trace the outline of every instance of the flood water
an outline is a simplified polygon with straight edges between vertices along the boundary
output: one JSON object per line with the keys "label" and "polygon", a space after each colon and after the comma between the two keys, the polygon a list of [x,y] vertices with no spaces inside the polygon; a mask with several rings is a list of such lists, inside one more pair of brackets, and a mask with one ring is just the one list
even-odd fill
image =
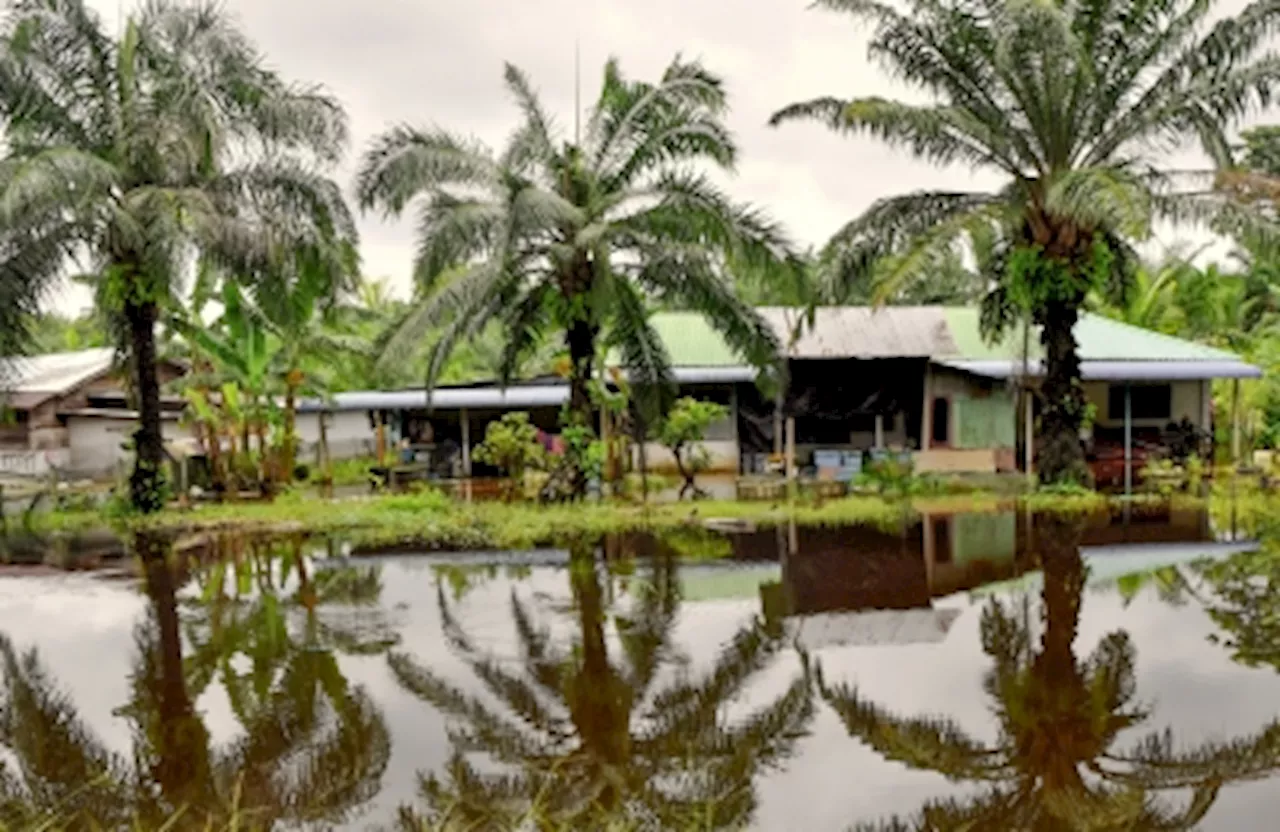
{"label": "flood water", "polygon": [[1084,522],[999,514],[932,516],[898,529],[786,527],[728,534],[691,529],[672,534],[567,540],[561,549],[445,555],[354,552],[339,541],[221,539],[143,540],[137,557],[113,559],[101,545],[85,563],[64,552],[0,572],[0,828],[216,829],[293,828],[392,829],[1272,829],[1280,803],[1280,538],[1248,541],[1200,513],[1154,512]]}

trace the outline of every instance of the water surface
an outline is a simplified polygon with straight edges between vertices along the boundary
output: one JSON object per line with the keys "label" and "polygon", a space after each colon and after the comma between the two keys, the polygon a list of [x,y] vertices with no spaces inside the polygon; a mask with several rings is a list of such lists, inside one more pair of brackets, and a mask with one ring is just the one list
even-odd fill
{"label": "water surface", "polygon": [[1280,768],[1280,562],[1273,540],[1241,541],[1200,513],[1144,512],[1082,522],[999,514],[933,516],[899,529],[785,527],[724,535],[693,528],[659,538],[637,535],[565,541],[560,549],[444,555],[360,553],[335,540],[208,538],[142,541],[142,551],[121,559],[97,543],[86,562],[66,548],[41,555],[26,546],[20,567],[0,567],[0,763],[0,819],[11,827],[126,828],[297,828],[506,829],[510,828],[799,829],[893,828],[1267,829],[1280,806],[1273,776]]}

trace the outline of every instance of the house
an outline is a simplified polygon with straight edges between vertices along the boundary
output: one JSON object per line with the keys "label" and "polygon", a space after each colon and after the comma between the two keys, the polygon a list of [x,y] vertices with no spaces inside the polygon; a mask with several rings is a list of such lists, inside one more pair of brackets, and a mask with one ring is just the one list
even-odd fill
{"label": "house", "polygon": [[[785,347],[786,385],[768,396],[758,388],[756,368],[745,365],[701,315],[690,312],[659,313],[652,319],[673,363],[681,394],[719,402],[729,407],[729,417],[710,429],[705,444],[714,469],[750,473],[783,456],[816,476],[846,477],[872,452],[910,454],[917,470],[947,472],[1007,472],[1034,466],[1037,395],[1043,372],[1038,333],[1031,327],[992,345],[983,340],[976,308],[924,307],[829,307],[816,310],[811,321],[800,310],[772,307],[759,310]],[[1086,313],[1076,327],[1086,395],[1095,414],[1086,439],[1098,461],[1129,452],[1131,472],[1143,451],[1168,442],[1170,425],[1207,436],[1213,427],[1211,384],[1216,379],[1258,378],[1262,372],[1232,354]],[[390,427],[389,440],[424,436],[458,445],[464,471],[470,471],[470,449],[482,439],[487,423],[509,410],[528,410],[534,423],[551,432],[569,391],[561,379],[499,387],[492,384],[437,388],[430,397],[422,390],[343,393],[328,402],[304,402],[300,433],[314,442],[321,413],[330,421],[330,441],[371,450],[377,417]],[[664,448],[648,447],[649,465],[660,468],[673,462]]]}
{"label": "house", "polygon": [[[124,446],[136,430],[137,414],[128,406],[125,375],[116,365],[113,349],[101,348],[72,352],[11,358],[0,360],[0,475],[39,477],[53,469],[74,476],[98,476],[113,471],[128,454]],[[179,424],[182,400],[165,399],[165,438],[175,437],[184,431]],[[158,373],[163,384],[181,375],[182,368],[171,362],[162,362]]]}

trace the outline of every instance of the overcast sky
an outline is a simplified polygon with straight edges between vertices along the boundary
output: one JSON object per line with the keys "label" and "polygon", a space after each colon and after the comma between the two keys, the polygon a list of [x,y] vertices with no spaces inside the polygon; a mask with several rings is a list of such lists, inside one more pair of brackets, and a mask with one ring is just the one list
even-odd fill
{"label": "overcast sky", "polygon": [[[502,62],[513,62],[530,74],[547,107],[567,130],[573,123],[574,47],[580,43],[584,101],[591,100],[606,57],[616,54],[628,76],[654,79],[676,53],[699,59],[726,79],[733,107],[728,121],[741,143],[741,162],[730,188],[738,197],[768,209],[801,244],[818,244],[877,197],[918,188],[982,188],[992,181],[963,168],[936,169],[867,139],[836,136],[817,126],[793,124],[774,130],[764,124],[771,113],[787,103],[821,95],[903,94],[865,59],[866,32],[846,16],[808,9],[805,0],[366,0],[224,0],[280,72],[293,79],[324,84],[344,102],[354,127],[352,149],[339,177],[349,188],[356,158],[370,138],[395,123],[435,124],[500,145],[518,117],[502,86]],[[407,223],[388,223],[373,215],[361,221],[364,274],[390,277],[400,291],[407,291],[413,239]],[[91,0],[111,22],[132,0]],[[1223,11],[1243,5],[1243,0],[1221,3]]]}

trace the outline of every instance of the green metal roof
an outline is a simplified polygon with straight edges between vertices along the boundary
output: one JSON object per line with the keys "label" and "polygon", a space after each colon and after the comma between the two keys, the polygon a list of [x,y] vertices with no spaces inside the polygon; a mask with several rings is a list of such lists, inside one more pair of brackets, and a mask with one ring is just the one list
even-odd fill
{"label": "green metal roof", "polygon": [[[1239,358],[1231,353],[1086,312],[1075,328],[1081,359],[1088,361],[1235,361]],[[1009,334],[1001,342],[990,344],[983,339],[979,326],[979,312],[976,308],[932,307],[932,314],[921,314],[931,309],[920,307],[886,307],[877,313],[896,318],[896,329],[923,326],[930,321],[945,320],[945,334],[933,327],[910,342],[934,343],[930,357],[941,359],[992,360],[1021,358],[1023,338],[1020,330]],[[721,367],[738,366],[744,363],[703,316],[694,312],[666,312],[653,315],[652,323],[666,346],[674,367]],[[1030,336],[1028,358],[1042,358],[1038,334],[1033,328]],[[825,315],[818,315],[818,326],[822,328]],[[785,341],[789,334],[780,332],[778,336]],[[833,317],[828,319],[833,324],[841,318]]]}
{"label": "green metal roof", "polygon": [[[1235,354],[1086,312],[1074,328],[1081,359],[1091,361],[1228,361],[1239,359]],[[952,307],[945,310],[948,327],[959,352],[958,358],[981,360],[1021,358],[1022,336],[1020,330],[1010,334],[1000,343],[986,344],[980,333],[978,309]],[[1028,358],[1041,358],[1042,354],[1037,330],[1032,329]]]}
{"label": "green metal roof", "polygon": [[653,315],[651,322],[667,349],[674,367],[714,367],[743,365],[744,361],[727,345],[722,337],[699,312],[666,312]]}

